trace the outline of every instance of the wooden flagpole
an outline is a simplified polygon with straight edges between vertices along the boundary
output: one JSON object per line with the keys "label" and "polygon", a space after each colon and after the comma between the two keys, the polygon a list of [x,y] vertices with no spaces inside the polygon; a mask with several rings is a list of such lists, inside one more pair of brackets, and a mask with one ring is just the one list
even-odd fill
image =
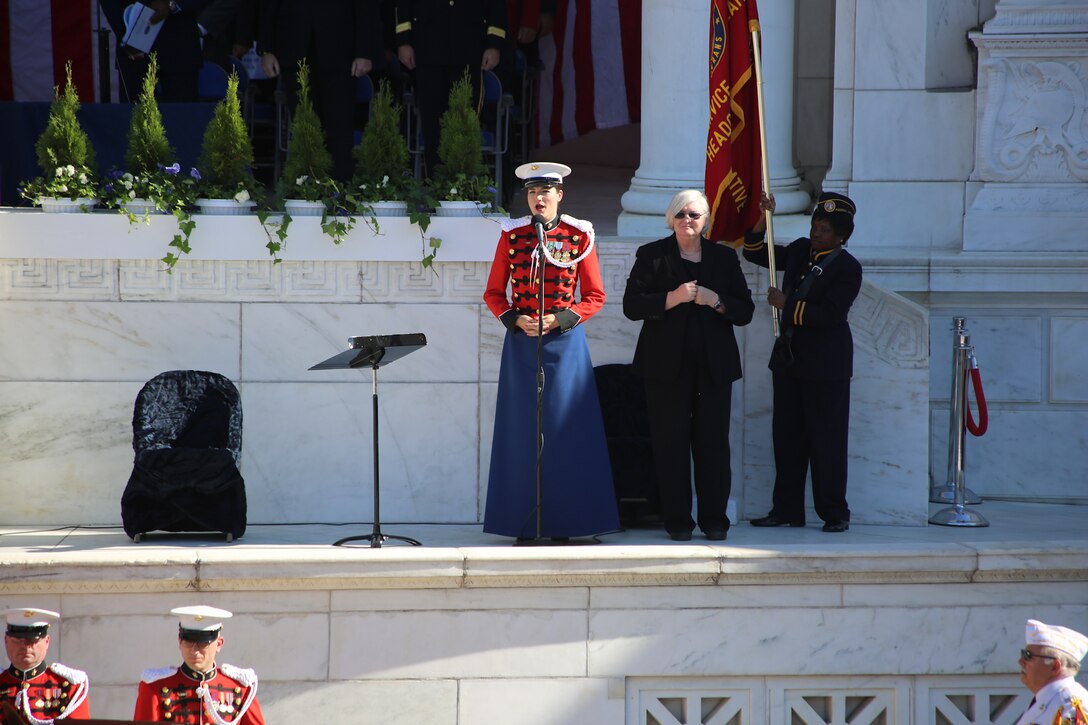
{"label": "wooden flagpole", "polygon": [[[764,193],[770,195],[771,189],[766,135],[765,110],[760,43],[760,27],[757,20],[750,20],[749,25],[752,39],[753,61],[756,83],[759,129],[761,152],[762,182]],[[766,229],[765,240],[768,251],[768,265],[771,287],[778,287],[775,257],[773,225],[771,210],[765,210]],[[772,308],[773,333],[776,338],[780,335],[779,311]]]}

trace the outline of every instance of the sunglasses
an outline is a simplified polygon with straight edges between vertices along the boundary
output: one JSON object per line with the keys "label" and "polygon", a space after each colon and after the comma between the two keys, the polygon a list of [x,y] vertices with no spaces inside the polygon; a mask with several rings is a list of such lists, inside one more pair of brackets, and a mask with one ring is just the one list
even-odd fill
{"label": "sunglasses", "polygon": [[1020,652],[1021,657],[1026,661],[1030,661],[1035,658],[1053,660],[1057,659],[1056,657],[1043,655],[1035,653],[1033,653],[1024,647]]}
{"label": "sunglasses", "polygon": [[675,219],[684,219],[685,217],[692,220],[696,220],[702,217],[704,213],[696,212],[677,212],[674,216]]}

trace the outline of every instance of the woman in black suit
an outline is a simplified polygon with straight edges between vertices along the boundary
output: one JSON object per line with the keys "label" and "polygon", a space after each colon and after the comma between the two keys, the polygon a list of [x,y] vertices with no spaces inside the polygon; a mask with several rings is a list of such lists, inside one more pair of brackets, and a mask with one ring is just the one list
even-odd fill
{"label": "woman in black suit", "polygon": [[[805,482],[810,465],[815,513],[825,522],[822,531],[836,533],[849,529],[850,512],[846,499],[850,387],[853,343],[847,315],[861,288],[862,270],[860,263],[843,249],[854,228],[855,203],[839,193],[822,193],[813,212],[809,237],[802,237],[787,245],[773,245],[777,269],[783,270],[783,288],[768,288],[767,303],[781,312],[781,337],[788,341],[794,363],[783,368],[772,359],[773,383],[773,411],[772,432],[776,471],[772,509],[767,516],[750,520],[753,527],[805,526]],[[763,216],[745,236],[744,258],[766,268],[770,249],[764,240],[766,221]],[[774,197],[763,196],[760,208],[774,212]]]}
{"label": "woman in black suit", "polygon": [[672,199],[666,213],[666,224],[674,232],[666,238],[639,247],[626,287],[622,308],[629,319],[643,321],[633,361],[634,369],[644,378],[652,444],[664,525],[672,540],[689,541],[696,522],[692,517],[691,462],[693,458],[698,525],[709,540],[725,540],[730,523],[725,511],[731,487],[729,436],[732,382],[741,377],[741,364],[733,327],[749,324],[755,308],[735,250],[709,241],[700,234],[708,222],[709,208],[705,196],[697,190],[684,190]]}

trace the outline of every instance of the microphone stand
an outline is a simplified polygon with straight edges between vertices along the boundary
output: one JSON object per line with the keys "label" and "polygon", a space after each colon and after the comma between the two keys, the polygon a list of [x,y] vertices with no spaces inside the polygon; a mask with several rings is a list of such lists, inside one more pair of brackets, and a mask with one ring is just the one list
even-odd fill
{"label": "microphone stand", "polygon": [[537,288],[538,312],[537,333],[536,410],[536,463],[535,470],[536,498],[535,539],[528,541],[520,541],[515,545],[543,545],[542,528],[542,495],[543,491],[542,478],[543,450],[543,395],[545,380],[543,362],[543,318],[545,314],[544,287],[546,258],[545,253],[546,235],[544,229],[545,221],[541,215],[534,215],[532,221],[537,237],[536,253],[538,261]]}

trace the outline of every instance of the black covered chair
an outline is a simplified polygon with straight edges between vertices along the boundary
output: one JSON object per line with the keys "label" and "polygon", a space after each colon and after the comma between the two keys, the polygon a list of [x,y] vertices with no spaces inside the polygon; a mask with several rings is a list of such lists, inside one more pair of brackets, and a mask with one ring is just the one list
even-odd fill
{"label": "black covered chair", "polygon": [[134,467],[121,500],[122,521],[126,534],[138,543],[144,533],[155,531],[182,532],[221,532],[228,542],[245,534],[247,508],[244,482],[239,470],[242,436],[242,413],[239,393],[229,379],[217,373],[192,370],[176,370],[161,373],[146,383],[136,398],[133,420]]}
{"label": "black covered chair", "polygon": [[630,364],[608,364],[594,367],[594,372],[613,477],[614,486],[621,523],[625,527],[660,524],[660,508],[657,479],[654,468],[643,382],[634,372]]}

